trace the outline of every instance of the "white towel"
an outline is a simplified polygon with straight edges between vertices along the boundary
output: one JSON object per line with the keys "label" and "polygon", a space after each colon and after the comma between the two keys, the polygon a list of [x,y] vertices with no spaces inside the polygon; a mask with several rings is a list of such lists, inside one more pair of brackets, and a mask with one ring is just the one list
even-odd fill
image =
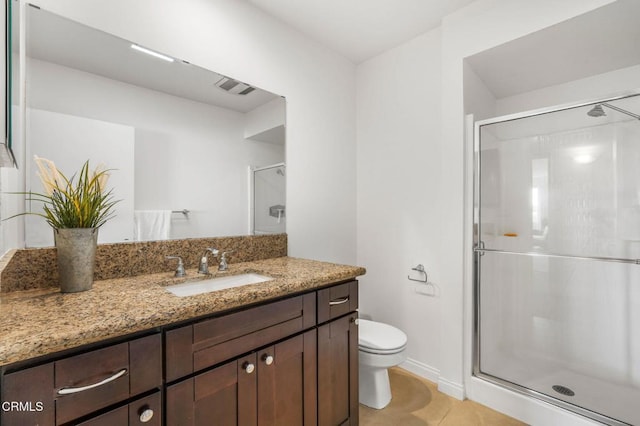
{"label": "white towel", "polygon": [[136,241],[141,241],[164,240],[168,239],[170,235],[171,221],[171,210],[136,210],[134,213],[134,235]]}

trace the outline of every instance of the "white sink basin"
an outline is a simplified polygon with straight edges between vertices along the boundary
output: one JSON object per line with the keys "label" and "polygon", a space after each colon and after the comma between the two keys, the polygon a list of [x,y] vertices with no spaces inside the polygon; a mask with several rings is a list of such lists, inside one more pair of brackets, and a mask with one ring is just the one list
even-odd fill
{"label": "white sink basin", "polygon": [[212,292],[220,290],[232,288],[245,285],[269,281],[274,278],[253,273],[246,273],[244,274],[218,277],[204,280],[173,285],[166,287],[167,290],[177,296],[182,297]]}

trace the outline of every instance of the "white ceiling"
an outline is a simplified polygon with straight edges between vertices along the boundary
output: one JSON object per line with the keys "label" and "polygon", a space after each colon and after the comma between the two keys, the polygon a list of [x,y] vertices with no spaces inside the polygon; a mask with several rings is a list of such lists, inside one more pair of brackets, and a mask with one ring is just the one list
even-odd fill
{"label": "white ceiling", "polygon": [[[634,65],[640,64],[640,26],[637,21],[640,16],[640,0],[619,0],[614,3],[468,58],[469,63],[498,99]],[[353,61],[359,63],[439,26],[443,17],[469,4],[472,0],[243,0]]]}
{"label": "white ceiling", "polygon": [[355,63],[359,63],[439,26],[442,18],[475,0],[298,0],[245,0],[283,22],[349,59]]}

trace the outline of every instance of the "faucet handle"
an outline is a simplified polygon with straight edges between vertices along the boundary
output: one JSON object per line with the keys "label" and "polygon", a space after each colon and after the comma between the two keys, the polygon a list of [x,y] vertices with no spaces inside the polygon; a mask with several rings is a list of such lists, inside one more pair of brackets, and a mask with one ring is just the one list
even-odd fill
{"label": "faucet handle", "polygon": [[210,253],[215,257],[217,257],[219,252],[217,249],[209,247],[210,248],[206,248],[200,259],[198,269],[198,273],[207,275],[208,273],[209,275],[208,264],[208,258],[207,254]]}
{"label": "faucet handle", "polygon": [[221,271],[226,271],[228,268],[228,263],[226,258],[227,254],[229,254],[235,251],[236,250],[229,250],[222,253],[220,259],[218,270]]}
{"label": "faucet handle", "polygon": [[205,257],[208,251],[209,252],[215,257],[217,257],[219,252],[219,250],[218,249],[209,247],[205,249]]}
{"label": "faucet handle", "polygon": [[176,268],[174,276],[177,277],[184,277],[186,274],[183,261],[181,257],[179,256],[165,256],[166,259],[177,259],[178,261],[177,268]]}

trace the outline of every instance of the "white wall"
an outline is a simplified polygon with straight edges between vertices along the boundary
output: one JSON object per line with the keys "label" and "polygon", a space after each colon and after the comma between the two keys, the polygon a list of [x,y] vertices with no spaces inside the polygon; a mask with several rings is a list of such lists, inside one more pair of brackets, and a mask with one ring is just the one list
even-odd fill
{"label": "white wall", "polygon": [[89,2],[81,0],[38,0],[38,5],[48,10],[127,39],[284,96],[287,100],[287,229],[290,255],[347,263],[355,263],[355,188],[355,66],[347,60],[312,41],[244,2],[229,0],[191,0],[183,3],[170,0],[96,0]]}
{"label": "white wall", "polygon": [[[359,65],[357,72],[357,87],[358,253],[358,264],[367,268],[367,275],[360,279],[360,312],[380,321],[395,325],[408,334],[409,369],[425,367],[437,369],[441,362],[441,353],[438,348],[442,305],[440,294],[443,289],[441,261],[438,245],[441,238],[442,211],[439,206],[442,167],[441,162],[440,59],[441,34],[436,29]],[[424,278],[410,269],[422,263],[435,286],[420,285],[407,279],[409,273],[415,278]],[[419,371],[437,381],[437,371]],[[436,294],[431,296],[416,294],[417,290]]]}
{"label": "white wall", "polygon": [[[245,138],[251,138],[262,141],[265,134],[274,133],[278,129],[284,130],[286,111],[286,103],[284,98],[276,98],[269,102],[248,112],[245,114],[244,135]],[[284,140],[278,140],[277,138],[271,143],[284,143]]]}
{"label": "white wall", "polygon": [[473,114],[473,120],[478,121],[496,116],[496,99],[494,94],[487,88],[485,84],[476,73],[474,69],[465,61],[463,70],[464,88],[464,108],[465,114]]}
{"label": "white wall", "polygon": [[[100,229],[98,236],[98,243],[120,242],[133,239],[134,188],[131,184],[134,180],[134,127],[38,109],[27,108],[28,137],[27,158],[32,159],[34,155],[54,161],[55,165],[68,178],[72,179],[88,159],[91,173],[101,164],[105,167],[112,170],[105,189],[112,190],[113,200],[120,200],[113,209],[115,216]],[[29,247],[45,247],[54,245],[54,236],[51,228],[42,217],[28,214],[25,218],[25,232],[26,242]],[[38,175],[38,169],[32,160],[25,167],[29,176],[29,190],[43,194],[43,187]],[[42,212],[40,203],[32,202],[29,207],[34,211]],[[73,182],[78,182],[77,174]]]}

